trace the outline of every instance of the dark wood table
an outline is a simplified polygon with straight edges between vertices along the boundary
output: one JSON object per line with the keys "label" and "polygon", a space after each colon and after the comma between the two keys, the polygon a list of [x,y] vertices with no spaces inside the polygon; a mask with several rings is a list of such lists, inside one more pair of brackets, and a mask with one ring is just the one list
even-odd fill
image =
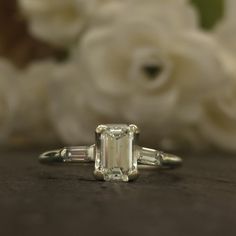
{"label": "dark wood table", "polygon": [[89,165],[51,166],[40,165],[37,160],[38,152],[5,152],[0,155],[0,235],[28,236],[93,235],[106,235],[113,236],[132,235],[159,236],[172,235],[179,236],[210,235],[218,236],[227,235],[236,235],[236,156],[230,156],[218,154],[205,155],[201,154],[189,155],[185,154],[185,163],[181,169],[163,171],[157,170],[141,170],[140,178],[136,182],[128,183],[108,183],[95,181],[92,174],[93,166]]}

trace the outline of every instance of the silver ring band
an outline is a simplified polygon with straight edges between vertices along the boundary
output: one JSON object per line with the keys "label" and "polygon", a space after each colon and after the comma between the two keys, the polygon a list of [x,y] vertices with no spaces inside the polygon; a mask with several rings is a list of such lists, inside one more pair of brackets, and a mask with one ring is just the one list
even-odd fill
{"label": "silver ring band", "polygon": [[[63,163],[93,163],[95,160],[95,144],[90,146],[84,146],[66,147],[62,149],[59,149],[45,152],[39,156],[39,161],[44,164]],[[138,147],[137,162],[142,165],[154,166],[162,168],[174,168],[178,167],[182,165],[182,158],[175,155],[169,154],[153,149],[141,147]]]}

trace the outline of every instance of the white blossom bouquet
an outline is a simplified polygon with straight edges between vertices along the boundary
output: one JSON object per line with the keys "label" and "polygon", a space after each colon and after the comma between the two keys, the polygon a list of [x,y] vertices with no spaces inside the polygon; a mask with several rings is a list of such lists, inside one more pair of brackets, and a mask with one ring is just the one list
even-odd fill
{"label": "white blossom bouquet", "polygon": [[[16,72],[19,78],[19,89],[14,93],[18,104],[14,109],[12,125],[7,126],[11,129],[12,136],[20,133],[23,137],[36,142],[45,143],[62,141],[67,144],[75,144],[89,143],[93,141],[91,133],[95,126],[101,123],[135,123],[145,130],[143,140],[146,145],[151,144],[169,149],[192,148],[200,150],[213,147],[228,151],[236,151],[236,61],[234,51],[235,43],[224,43],[225,32],[230,28],[236,28],[233,17],[227,17],[212,32],[206,32],[201,29],[198,22],[198,16],[193,6],[186,0],[47,0],[18,0],[23,13],[29,21],[30,30],[36,37],[63,48],[69,51],[69,58],[63,63],[46,61],[30,64],[26,70]],[[4,126],[3,119],[4,110],[0,108],[0,130]],[[6,100],[4,93],[0,98]]]}

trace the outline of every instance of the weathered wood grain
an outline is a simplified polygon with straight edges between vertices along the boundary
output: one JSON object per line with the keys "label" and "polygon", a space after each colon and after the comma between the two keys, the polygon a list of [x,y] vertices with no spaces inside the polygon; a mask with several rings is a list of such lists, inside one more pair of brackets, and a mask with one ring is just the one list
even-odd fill
{"label": "weathered wood grain", "polygon": [[28,152],[22,153],[10,152],[1,154],[0,161],[0,235],[22,235],[26,236],[65,235],[152,235],[182,235],[212,235],[217,236],[228,235],[236,235],[235,225],[236,221],[236,158],[231,156],[194,156],[186,155],[185,163],[182,169],[168,171],[148,170],[142,170],[140,178],[136,182],[130,183],[108,183],[95,181],[92,175],[93,167],[89,165],[55,166],[42,166],[37,161],[37,153]]}

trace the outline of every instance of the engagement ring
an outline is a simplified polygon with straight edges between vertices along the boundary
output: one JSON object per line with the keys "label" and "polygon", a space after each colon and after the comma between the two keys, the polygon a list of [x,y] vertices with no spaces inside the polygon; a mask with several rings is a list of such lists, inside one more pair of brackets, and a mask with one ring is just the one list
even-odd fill
{"label": "engagement ring", "polygon": [[54,162],[69,163],[95,162],[95,166],[94,175],[96,179],[108,181],[120,181],[127,182],[136,179],[138,176],[138,164],[143,165],[154,166],[160,168],[173,168],[178,167],[182,164],[182,160],[180,157],[153,149],[142,147],[138,145],[138,139],[140,131],[136,125],[114,124],[110,124],[106,125],[99,125],[95,131],[95,144],[88,146],[64,147],[66,148],[46,152],[39,156],[40,163],[56,163]]}

